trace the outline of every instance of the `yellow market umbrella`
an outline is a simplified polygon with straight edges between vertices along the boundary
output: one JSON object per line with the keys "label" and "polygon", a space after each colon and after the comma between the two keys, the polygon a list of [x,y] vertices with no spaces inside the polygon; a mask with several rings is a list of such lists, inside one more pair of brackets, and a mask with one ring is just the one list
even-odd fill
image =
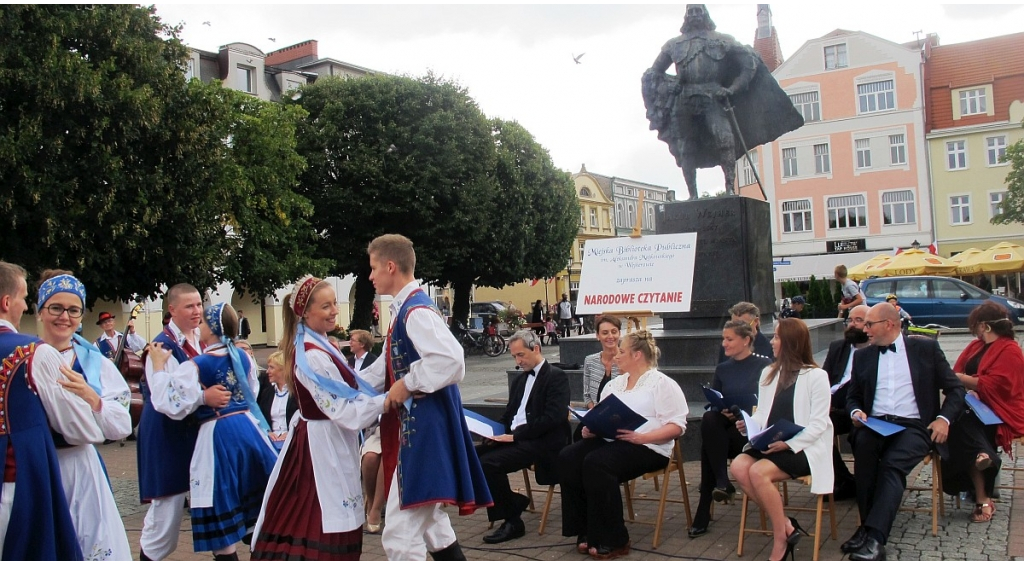
{"label": "yellow market umbrella", "polygon": [[999,274],[1019,272],[1024,271],[1024,247],[1006,242],[1002,242],[994,246],[970,257],[963,262],[957,270],[958,274]]}
{"label": "yellow market umbrella", "polygon": [[866,261],[849,268],[848,271],[848,277],[856,281],[859,281],[868,278],[874,274],[873,270],[879,264],[886,261],[891,260],[892,256],[885,254],[880,254]]}
{"label": "yellow market umbrella", "polygon": [[950,275],[956,273],[957,265],[947,259],[932,254],[920,249],[908,249],[889,260],[879,264],[874,270],[880,276],[934,275]]}
{"label": "yellow market umbrella", "polygon": [[978,254],[984,252],[980,249],[974,248],[970,248],[965,250],[950,258],[949,260],[954,263],[958,265],[962,264],[972,257]]}
{"label": "yellow market umbrella", "polygon": [[967,275],[980,273],[980,267],[976,266],[972,266],[973,261],[978,255],[983,253],[982,249],[973,248],[969,248],[950,258],[950,261],[957,265],[956,275]]}

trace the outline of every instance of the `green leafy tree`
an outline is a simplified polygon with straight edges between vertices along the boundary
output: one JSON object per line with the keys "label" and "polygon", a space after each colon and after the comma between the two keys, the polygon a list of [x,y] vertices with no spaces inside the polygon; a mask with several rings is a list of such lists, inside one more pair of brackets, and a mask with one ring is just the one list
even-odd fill
{"label": "green leafy tree", "polygon": [[[22,264],[32,272],[55,266],[73,269],[87,285],[90,299],[124,300],[159,294],[163,285],[186,281],[207,289],[228,278],[240,288],[263,293],[291,277],[277,271],[301,262],[302,247],[280,252],[301,237],[265,230],[265,220],[293,226],[307,237],[309,229],[293,220],[308,212],[308,204],[283,192],[302,166],[294,153],[288,154],[289,119],[294,120],[294,111],[274,117],[274,109],[256,109],[216,86],[185,80],[183,70],[189,52],[177,38],[177,29],[162,24],[151,8],[123,5],[75,6],[0,6],[0,126],[0,209],[9,224],[0,236],[3,259]],[[279,263],[270,265],[269,253],[280,253]],[[253,209],[246,209],[254,195],[257,200]],[[260,119],[268,124],[259,131]],[[233,146],[225,141],[237,136]]]}
{"label": "green leafy tree", "polygon": [[309,114],[298,130],[299,150],[309,165],[302,177],[300,193],[316,203],[313,224],[321,235],[320,255],[336,260],[334,274],[356,274],[356,293],[352,327],[370,327],[373,294],[366,248],[371,239],[385,233],[400,233],[412,239],[417,251],[417,276],[427,281],[441,281],[447,264],[465,264],[479,246],[488,244],[488,219],[495,204],[490,186],[495,154],[488,121],[465,90],[453,82],[431,75],[419,79],[375,74],[358,80],[322,79],[302,89],[297,99],[285,103],[301,105]]}
{"label": "green leafy tree", "polygon": [[1002,203],[1002,212],[991,219],[991,223],[998,224],[1024,223],[1024,140],[1019,140],[1007,148],[1003,162],[1010,163],[1011,169],[1005,180],[1008,190],[1007,194]]}

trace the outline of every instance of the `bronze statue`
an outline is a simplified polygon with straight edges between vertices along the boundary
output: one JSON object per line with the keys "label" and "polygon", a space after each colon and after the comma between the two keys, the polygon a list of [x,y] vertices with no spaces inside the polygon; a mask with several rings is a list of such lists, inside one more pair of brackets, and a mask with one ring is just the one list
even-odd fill
{"label": "bronze statue", "polygon": [[[727,193],[733,194],[736,161],[744,156],[746,151],[772,140],[803,125],[803,118],[753,49],[739,43],[729,35],[717,33],[705,5],[688,5],[681,35],[668,41],[650,69],[642,76],[642,90],[651,129],[657,129],[659,138],[667,143],[677,165],[682,168],[691,199],[697,199],[696,169],[722,166]],[[664,72],[674,63],[675,77]]]}

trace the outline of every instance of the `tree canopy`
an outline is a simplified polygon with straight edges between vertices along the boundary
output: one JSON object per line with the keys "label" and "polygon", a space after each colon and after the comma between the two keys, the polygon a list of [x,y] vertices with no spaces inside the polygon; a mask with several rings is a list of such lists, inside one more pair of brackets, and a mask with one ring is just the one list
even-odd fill
{"label": "tree canopy", "polygon": [[[240,289],[263,293],[299,275],[281,272],[303,263],[302,248],[281,253],[283,243],[313,236],[300,217],[309,213],[308,202],[286,193],[301,169],[301,160],[294,152],[287,122],[299,118],[297,112],[242,101],[217,85],[185,80],[183,70],[188,51],[177,38],[177,29],[162,24],[151,9],[125,5],[72,6],[60,5],[16,5],[0,7],[0,96],[0,209],[10,225],[0,236],[1,258],[24,265],[32,274],[55,266],[74,270],[89,289],[90,304],[97,299],[124,300],[159,294],[162,285],[185,281],[207,289],[226,279]],[[298,233],[268,233],[266,224],[275,222]],[[253,207],[248,200],[262,189],[270,193]],[[262,133],[283,129],[283,134],[266,136],[257,132],[265,120]],[[278,263],[266,266],[268,253],[277,255]],[[257,171],[248,170],[257,160],[266,168]],[[262,173],[273,168],[275,176]]]}
{"label": "tree canopy", "polygon": [[1019,140],[1007,148],[1006,152],[1005,161],[1011,164],[1011,169],[1006,178],[1008,192],[1001,205],[1002,209],[1001,213],[992,218],[991,223],[996,224],[1024,223],[1024,140]]}

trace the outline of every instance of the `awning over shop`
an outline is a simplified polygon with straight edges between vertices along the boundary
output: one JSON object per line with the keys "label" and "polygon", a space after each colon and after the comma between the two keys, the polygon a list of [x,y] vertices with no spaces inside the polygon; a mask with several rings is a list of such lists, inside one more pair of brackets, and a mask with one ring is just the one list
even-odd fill
{"label": "awning over shop", "polygon": [[878,250],[853,253],[840,253],[785,257],[774,257],[774,277],[776,283],[788,281],[807,281],[812,275],[819,279],[834,279],[834,268],[841,264],[851,267],[866,261],[883,252]]}

